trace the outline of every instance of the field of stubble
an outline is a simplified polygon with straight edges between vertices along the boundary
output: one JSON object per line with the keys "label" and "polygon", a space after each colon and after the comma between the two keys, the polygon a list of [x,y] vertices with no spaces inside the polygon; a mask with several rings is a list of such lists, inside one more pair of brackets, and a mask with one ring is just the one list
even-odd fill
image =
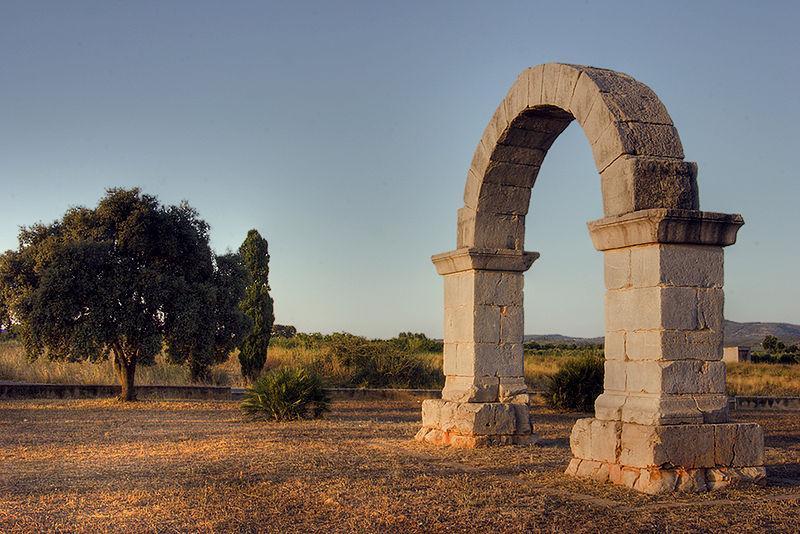
{"label": "field of stubble", "polygon": [[534,447],[463,450],[436,448],[411,441],[419,423],[419,404],[415,401],[353,401],[333,403],[333,412],[324,420],[293,423],[259,423],[243,421],[235,402],[141,402],[127,406],[111,400],[0,401],[0,532],[76,531],[283,531],[534,531],[685,531],[760,530],[796,532],[800,529],[800,418],[796,413],[734,412],[736,420],[755,420],[765,426],[769,485],[710,494],[649,497],[609,485],[602,486],[565,477],[562,473],[569,459],[568,433],[578,414],[558,414],[537,406],[535,412],[542,443]]}

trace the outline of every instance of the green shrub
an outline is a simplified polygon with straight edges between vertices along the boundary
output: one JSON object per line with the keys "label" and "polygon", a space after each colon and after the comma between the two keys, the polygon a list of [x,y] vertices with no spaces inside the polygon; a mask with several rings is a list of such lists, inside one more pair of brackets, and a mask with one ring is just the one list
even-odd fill
{"label": "green shrub", "polygon": [[242,410],[249,416],[256,419],[263,419],[280,421],[315,418],[319,417],[325,412],[329,411],[329,399],[323,389],[322,381],[317,374],[302,367],[279,367],[265,373],[259,378],[246,390],[244,400],[241,405]]}
{"label": "green shrub", "polygon": [[592,412],[595,399],[602,393],[604,372],[603,359],[596,356],[585,356],[578,358],[567,360],[555,374],[549,378],[547,386],[546,399],[549,405],[555,408],[588,412]]}
{"label": "green shrub", "polygon": [[340,364],[350,371],[349,385],[356,387],[424,388],[441,384],[443,380],[441,370],[419,355],[407,352],[391,341],[371,341],[355,336],[343,336],[331,341],[329,348],[331,356]]}

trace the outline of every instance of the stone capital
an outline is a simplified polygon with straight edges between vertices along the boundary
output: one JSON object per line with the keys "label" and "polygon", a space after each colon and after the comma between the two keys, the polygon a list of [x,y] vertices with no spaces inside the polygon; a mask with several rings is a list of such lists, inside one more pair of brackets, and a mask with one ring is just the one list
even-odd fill
{"label": "stone capital", "polygon": [[472,270],[506,271],[519,272],[527,271],[535,260],[539,257],[539,253],[512,249],[461,248],[453,251],[435,255],[431,258],[439,275],[445,275]]}
{"label": "stone capital", "polygon": [[690,210],[657,208],[635,211],[624,215],[609,217],[587,223],[591,238],[596,249],[601,251],[655,243],[694,244],[724,247],[735,243],[738,230],[745,222],[740,214],[728,214]]}

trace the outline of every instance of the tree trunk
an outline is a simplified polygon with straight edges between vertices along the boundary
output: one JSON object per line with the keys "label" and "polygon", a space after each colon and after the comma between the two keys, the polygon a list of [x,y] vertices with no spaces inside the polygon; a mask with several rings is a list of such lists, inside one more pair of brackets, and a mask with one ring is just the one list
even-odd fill
{"label": "tree trunk", "polygon": [[116,371],[121,388],[120,400],[128,402],[136,400],[134,383],[136,367],[136,362],[130,358],[126,357],[123,350],[119,348],[114,348],[114,367]]}

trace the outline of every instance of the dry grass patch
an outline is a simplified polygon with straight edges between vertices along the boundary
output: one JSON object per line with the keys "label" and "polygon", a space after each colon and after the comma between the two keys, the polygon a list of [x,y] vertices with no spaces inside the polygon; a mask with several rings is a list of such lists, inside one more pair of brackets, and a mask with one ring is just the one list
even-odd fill
{"label": "dry grass patch", "polygon": [[338,402],[327,419],[287,423],[257,423],[245,421],[234,402],[141,402],[130,405],[96,400],[88,401],[0,401],[0,531],[68,530],[73,531],[259,531],[303,532],[311,530],[352,531],[592,531],[745,530],[798,531],[800,524],[800,422],[795,413],[736,412],[738,420],[758,420],[767,430],[768,486],[701,495],[645,496],[614,486],[601,486],[566,477],[562,473],[569,459],[568,433],[578,414],[560,414],[535,406],[537,428],[543,439],[540,445],[467,451],[427,446],[411,440],[419,425],[419,403],[411,401]]}

